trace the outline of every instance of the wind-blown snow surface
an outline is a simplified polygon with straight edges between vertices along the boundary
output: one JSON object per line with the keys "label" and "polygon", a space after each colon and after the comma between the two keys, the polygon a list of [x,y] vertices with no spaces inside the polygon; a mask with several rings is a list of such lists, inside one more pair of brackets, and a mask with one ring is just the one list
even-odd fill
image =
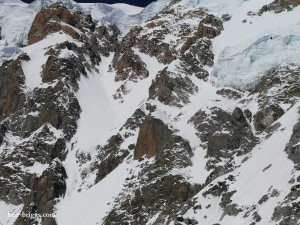
{"label": "wind-blown snow surface", "polygon": [[139,13],[144,9],[141,7],[139,7],[126,4],[122,3],[116,3],[111,5],[114,6],[112,7],[122,10],[125,14],[130,15],[134,15]]}

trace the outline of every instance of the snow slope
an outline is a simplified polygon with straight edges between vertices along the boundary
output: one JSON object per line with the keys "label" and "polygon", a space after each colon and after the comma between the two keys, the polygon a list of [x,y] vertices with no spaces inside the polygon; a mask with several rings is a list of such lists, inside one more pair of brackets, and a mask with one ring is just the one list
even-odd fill
{"label": "snow slope", "polygon": [[[66,181],[67,191],[56,206],[57,219],[58,225],[84,224],[89,225],[101,224],[108,211],[113,209],[115,200],[124,190],[125,179],[140,172],[139,166],[143,163],[128,157],[100,182],[95,184],[96,172],[92,168],[92,162],[97,162],[98,146],[104,146],[110,137],[121,131],[123,125],[136,109],[144,107],[146,103],[152,103],[157,109],[150,115],[161,120],[174,130],[175,134],[180,136],[189,142],[193,152],[192,165],[182,169],[175,168],[167,172],[173,175],[181,175],[192,184],[205,184],[210,172],[207,168],[208,157],[195,128],[189,120],[200,110],[209,114],[214,106],[230,113],[237,107],[257,112],[258,106],[255,99],[246,99],[248,92],[240,92],[245,96],[238,100],[225,97],[216,93],[222,87],[236,88],[244,91],[252,88],[267,71],[274,67],[292,64],[299,65],[300,29],[300,8],[278,14],[265,13],[261,16],[247,16],[249,11],[257,12],[261,7],[271,1],[252,0],[248,1],[238,0],[183,0],[178,3],[190,7],[205,7],[209,12],[220,16],[227,13],[231,15],[231,20],[224,23],[224,31],[212,41],[215,64],[213,68],[204,68],[211,72],[208,82],[189,76],[193,84],[197,85],[198,91],[190,97],[189,102],[181,107],[177,107],[163,104],[156,99],[149,100],[149,88],[158,73],[166,67],[155,58],[143,53],[139,49],[133,48],[134,53],[140,57],[149,72],[149,77],[138,81],[126,80],[126,87],[129,91],[121,101],[114,99],[114,95],[120,87],[121,83],[115,81],[115,72],[110,70],[114,52],[108,57],[101,56],[101,62],[97,70],[88,71],[87,76],[81,76],[76,97],[82,110],[75,135],[67,144],[68,155],[63,164],[68,177]],[[285,198],[292,186],[289,182],[292,176],[299,175],[295,172],[293,162],[288,159],[284,149],[290,138],[295,124],[299,119],[299,103],[290,108],[277,122],[281,124],[274,134],[267,138],[265,133],[256,134],[261,141],[248,155],[234,156],[235,170],[214,180],[198,193],[194,198],[202,205],[202,210],[189,209],[183,216],[197,219],[199,224],[248,225],[254,220],[250,217],[244,219],[243,214],[255,206],[258,213],[263,216],[259,224],[276,224],[270,220],[275,206]],[[44,6],[55,1],[37,0],[29,6],[16,0],[12,2],[2,0],[3,5],[0,5],[0,23],[4,40],[0,41],[0,61],[12,58],[23,52],[27,54],[31,60],[21,62],[25,77],[25,93],[29,93],[36,88],[45,88],[53,84],[44,84],[41,77],[42,67],[48,59],[46,52],[53,45],[67,41],[81,45],[66,34],[56,33],[35,44],[24,47],[15,47],[21,43],[26,43],[26,35],[35,14]],[[81,10],[91,14],[94,19],[116,23],[124,33],[133,26],[141,25],[171,2],[171,0],[155,1],[144,9],[123,4],[78,4],[70,0],[63,1],[72,10]],[[222,198],[209,195],[204,198],[203,194],[214,184],[224,181],[228,175],[233,175],[235,180],[230,183],[228,191],[236,191],[231,198],[232,202],[245,211],[235,216],[227,216],[219,204]],[[13,206],[0,202],[0,223],[12,225],[13,219],[5,220],[7,211],[19,212],[23,206]],[[262,196],[276,189],[280,193],[264,204],[256,205]],[[129,144],[137,142],[138,129],[122,143],[122,147],[128,148]],[[26,170],[38,174],[48,166],[36,163]],[[168,68],[170,72],[176,72],[180,59],[172,61]],[[164,41],[170,42],[177,37],[169,33]],[[60,57],[69,57],[72,51],[61,51]],[[83,163],[79,161],[79,154],[91,159]],[[159,215],[155,215],[147,224],[154,224]],[[185,21],[196,25],[195,21]],[[12,143],[14,138],[12,134],[10,138]]]}
{"label": "snow slope", "polygon": [[[159,70],[163,68],[157,60],[142,53],[138,53],[148,64],[150,71],[150,76],[141,83],[136,83],[132,82],[129,86],[133,90],[130,95],[125,98],[123,103],[119,103],[113,99],[113,95],[118,88],[118,84],[114,83],[114,73],[108,71],[113,54],[108,58],[103,57],[99,68],[99,73],[91,73],[85,78],[81,78],[77,95],[78,100],[82,110],[78,125],[77,133],[75,135],[69,146],[70,152],[65,162],[63,163],[68,175],[67,184],[67,192],[65,197],[61,199],[57,206],[57,214],[58,224],[70,225],[82,221],[88,225],[96,224],[103,219],[107,212],[112,208],[114,199],[121,192],[125,180],[129,175],[129,171],[133,171],[138,172],[137,167],[138,162],[133,161],[125,162],[121,165],[98,184],[94,185],[95,173],[90,173],[87,178],[83,180],[78,171],[82,171],[89,168],[89,164],[80,166],[75,155],[82,152],[86,154],[90,154],[93,159],[97,153],[95,150],[97,145],[104,145],[109,138],[116,133],[119,129],[147,97],[147,91],[144,87],[150,85],[151,81]],[[77,205],[75,214],[74,211],[73,205]],[[80,188],[81,192],[77,192]]]}
{"label": "snow slope", "polygon": [[[248,108],[254,103],[240,104],[234,100],[230,100],[215,94],[219,86],[238,87],[242,89],[255,85],[255,81],[273,66],[279,65],[278,60],[283,65],[297,62],[298,53],[295,51],[298,47],[298,9],[278,15],[267,13],[261,17],[251,17],[251,23],[242,23],[243,18],[248,18],[247,14],[249,10],[257,10],[267,3],[254,0],[247,2],[236,0],[221,4],[217,1],[189,1],[185,3],[191,6],[204,6],[216,14],[231,13],[232,19],[224,25],[225,31],[213,41],[216,61],[212,74],[212,81],[217,87],[213,86],[209,83],[193,79],[199,88],[199,92],[191,98],[190,103],[179,109],[155,102],[159,109],[153,115],[178,130],[178,134],[188,140],[194,150],[193,165],[187,169],[169,171],[173,174],[182,174],[193,183],[203,184],[209,173],[205,168],[207,160],[204,149],[198,146],[202,143],[195,134],[195,129],[187,121],[200,109],[207,110],[216,105],[224,110],[231,112],[235,107]],[[286,156],[283,150],[292,132],[292,128],[299,118],[298,111],[300,105],[295,105],[280,121],[282,130],[256,147],[250,155],[250,159],[244,163],[232,173],[238,180],[232,184],[230,191],[237,190],[237,194],[233,195],[232,201],[245,208],[250,207],[258,202],[261,197],[270,190],[277,189],[281,194],[258,209],[261,214],[266,215],[260,224],[268,224],[274,209],[274,204],[283,200],[291,187],[288,183],[293,171],[293,164]],[[86,143],[93,148],[96,144],[104,144],[106,139],[103,135],[102,127],[98,129],[88,121],[89,117],[98,123],[111,128],[108,133],[113,134],[131,114],[133,108],[138,106],[147,96],[147,90],[143,90],[143,87],[148,87],[152,78],[162,67],[150,57],[134,50],[151,69],[156,68],[150,75],[151,79],[127,85],[133,92],[124,98],[124,104],[118,104],[111,98],[117,87],[110,73],[104,72],[101,79],[107,89],[102,93],[94,93],[95,99],[99,99],[99,108],[94,111],[91,102],[83,100],[89,95],[94,84],[100,82],[93,75],[82,81],[78,97],[84,109],[82,118],[79,122],[79,128],[77,138],[77,149],[85,149]],[[80,187],[80,177],[70,170],[80,167],[74,165],[75,157],[74,151],[71,158],[65,162],[65,166],[71,175],[68,179],[69,191],[65,198],[57,205],[58,221],[62,224],[66,225],[82,220],[89,224],[94,224],[102,219],[111,208],[110,204],[122,189],[122,183],[127,175],[126,171],[131,169],[138,170],[131,165],[132,161],[123,163],[102,181],[89,189],[85,189],[80,193],[70,193]],[[222,225],[243,224],[252,223],[251,218],[243,219],[241,214],[236,217],[222,217],[224,211],[219,205],[220,199],[206,199],[201,195],[210,187],[208,187],[195,196],[203,206],[214,202],[215,204],[198,214],[191,210],[184,216],[197,219],[200,224],[213,224],[222,221]],[[98,136],[84,137],[88,124]],[[106,58],[101,66],[100,71],[108,71]],[[78,205],[75,216],[73,211],[69,209],[71,205]],[[272,27],[267,26],[275,17],[278,22]],[[85,182],[92,184],[93,174]],[[269,164],[273,165],[263,173],[264,168]],[[223,181],[224,177],[220,177],[213,182]],[[100,101],[107,101],[102,106],[100,111]],[[80,144],[80,135],[85,141]],[[236,162],[242,163],[242,159],[237,158]],[[252,54],[254,62],[249,63]],[[109,112],[115,116],[105,116]],[[81,217],[83,211],[87,216]],[[291,57],[284,58],[287,53]],[[284,163],[284,170],[280,169]],[[90,205],[93,210],[88,210]],[[109,188],[113,183],[113,189]],[[99,84],[101,90],[103,85]]]}
{"label": "snow slope", "polygon": [[21,212],[23,205],[16,206],[11,204],[8,204],[2,201],[0,201],[0,224],[2,225],[6,225],[13,224],[17,218],[17,216],[8,216],[8,212],[11,215],[16,214],[16,215]]}
{"label": "snow slope", "polygon": [[25,92],[29,92],[36,88],[45,88],[49,86],[49,84],[44,84],[41,77],[42,67],[46,62],[48,58],[46,54],[50,47],[63,42],[67,41],[75,43],[80,46],[80,43],[74,41],[71,37],[64,33],[55,33],[50,35],[41,41],[32,45],[27,46],[22,48],[22,52],[26,53],[30,57],[31,61],[22,61],[22,68],[25,75]]}
{"label": "snow slope", "polygon": [[134,15],[139,13],[144,9],[141,7],[139,7],[126,4],[122,3],[114,3],[116,4],[112,4],[112,7],[122,10],[126,15]]}
{"label": "snow slope", "polygon": [[[277,190],[280,194],[272,198],[267,203],[259,205],[256,209],[263,218],[260,224],[277,224],[271,221],[275,203],[281,202],[290,191],[292,184],[288,183],[295,172],[293,162],[287,158],[286,154],[283,150],[288,142],[293,130],[293,126],[299,119],[299,110],[300,104],[298,103],[285,114],[278,122],[283,125],[279,128],[279,132],[275,133],[271,137],[255,147],[251,153],[249,159],[244,163],[237,167],[234,172],[225,175],[216,179],[213,183],[221,182],[230,175],[235,176],[236,180],[231,183],[229,191],[237,191],[231,198],[233,204],[237,204],[245,209],[250,209],[252,206],[257,205],[258,201],[267,193]],[[196,212],[192,209],[187,212],[186,216],[197,219],[200,224],[213,224],[221,221],[223,225],[246,225],[253,222],[251,217],[243,218],[243,212],[237,216],[226,216],[222,219],[224,210],[219,206],[220,198],[212,196],[203,197],[203,193],[212,186],[208,186],[198,193],[195,197],[199,203],[201,203],[203,210]],[[268,169],[264,170],[268,165],[272,165]],[[205,207],[213,203],[210,207]]]}

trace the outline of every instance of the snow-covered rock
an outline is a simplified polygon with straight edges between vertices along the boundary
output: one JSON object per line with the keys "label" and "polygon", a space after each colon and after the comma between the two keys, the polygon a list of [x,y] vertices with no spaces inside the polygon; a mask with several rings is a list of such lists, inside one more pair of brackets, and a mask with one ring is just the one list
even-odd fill
{"label": "snow-covered rock", "polygon": [[[143,9],[125,4],[80,3],[70,0],[36,0],[31,5],[17,1],[0,0],[0,224],[11,225],[55,224],[60,225],[93,225],[100,224],[167,225],[208,224],[237,225],[296,224],[300,223],[299,210],[300,186],[299,111],[300,105],[299,72],[300,22],[298,0],[277,1],[243,0],[157,0]],[[13,213],[57,214],[50,218],[27,218],[23,216],[7,217]],[[281,10],[272,10],[280,4]]]}

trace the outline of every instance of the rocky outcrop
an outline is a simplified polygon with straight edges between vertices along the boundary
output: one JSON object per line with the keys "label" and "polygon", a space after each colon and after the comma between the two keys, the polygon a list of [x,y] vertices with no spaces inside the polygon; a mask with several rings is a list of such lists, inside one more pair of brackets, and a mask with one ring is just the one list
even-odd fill
{"label": "rocky outcrop", "polygon": [[298,77],[300,69],[296,66],[286,66],[282,67],[277,67],[270,70],[262,77],[255,87],[248,96],[249,100],[254,98],[258,101],[259,109],[254,115],[254,121],[253,121],[255,129],[260,132],[263,131],[284,114],[284,110],[282,108],[282,104],[288,109],[292,107],[299,99],[300,95],[300,91],[299,86],[300,85]]}
{"label": "rocky outcrop", "polygon": [[[109,213],[105,219],[103,224],[119,224],[123,221],[131,221],[132,224],[145,224],[159,212],[159,216],[154,221],[158,224],[171,224],[175,219],[178,211],[187,204],[190,204],[190,198],[196,194],[200,190],[200,185],[191,184],[180,175],[172,175],[168,174],[172,169],[179,168],[184,168],[191,165],[191,159],[192,151],[188,143],[180,137],[173,134],[166,142],[157,147],[159,152],[155,148],[156,154],[154,163],[142,163],[141,167],[142,169],[138,174],[127,179],[124,188],[132,197],[129,199],[125,197],[125,192],[119,195],[115,202],[115,207]],[[142,143],[140,143],[141,138],[140,134],[137,143],[134,156],[137,157]],[[153,146],[152,143],[144,142],[146,150]],[[162,134],[164,135],[169,134],[169,131],[165,130]],[[152,123],[158,123],[162,126],[161,122],[156,121]],[[159,128],[160,131],[167,128]],[[162,137],[160,141],[166,138]],[[143,133],[146,131],[140,131]]]}
{"label": "rocky outcrop", "polygon": [[21,59],[24,57],[20,57],[16,60],[6,61],[1,65],[0,70],[0,121],[1,121],[12,113],[16,113],[19,109],[20,101],[22,101],[22,96],[21,85],[23,85],[25,77],[21,65]]}
{"label": "rocky outcrop", "polygon": [[[131,199],[127,199],[120,204],[120,209],[113,209],[105,219],[103,225],[113,225],[122,224],[123,221],[132,221],[130,224],[134,225],[147,224],[150,218],[154,216],[159,210],[160,216],[154,220],[154,224],[170,224],[176,219],[176,213],[184,204],[188,204],[190,198],[192,198],[197,192],[199,190],[199,186],[190,184],[183,179],[183,177],[176,175],[169,175],[153,182],[146,185],[134,191],[134,197]],[[127,211],[118,211],[121,209],[125,209]]]}
{"label": "rocky outcrop", "polygon": [[137,141],[136,147],[134,153],[134,159],[140,159],[143,155],[151,157],[161,154],[171,140],[170,140],[172,133],[164,123],[158,119],[150,117],[147,117],[143,123],[141,124]]}
{"label": "rocky outcrop", "polygon": [[284,113],[284,111],[280,106],[276,104],[271,104],[273,105],[267,106],[258,111],[254,116],[254,126],[257,131],[263,131],[268,127],[274,122],[280,118]]}
{"label": "rocky outcrop", "polygon": [[[8,203],[19,205],[18,204],[23,204],[30,191],[33,187],[38,170],[37,172],[24,171],[24,168],[37,166],[34,164],[46,165],[51,163],[56,158],[64,160],[66,156],[66,144],[64,138],[57,139],[53,132],[55,131],[51,125],[46,125],[29,138],[18,145],[14,143],[9,142],[9,140],[4,140],[2,147],[5,150],[1,153],[0,170],[1,174],[0,181],[1,185],[0,192],[0,199]],[[8,147],[13,144],[15,146],[12,152]]]}
{"label": "rocky outcrop", "polygon": [[[243,187],[245,179],[252,176],[243,169],[248,168],[258,170],[256,180],[265,179],[278,166],[272,157],[260,157],[260,164],[256,167],[257,152],[266,156],[271,152],[263,152],[264,142],[251,151],[259,141],[271,143],[274,138],[273,132],[289,133],[277,121],[283,113],[299,101],[299,67],[293,65],[272,69],[266,73],[253,89],[244,92],[226,87],[214,88],[208,81],[209,72],[215,61],[212,46],[213,40],[223,31],[223,22],[229,20],[231,16],[227,14],[219,18],[203,8],[191,6],[197,1],[181,4],[181,0],[174,0],[153,17],[133,28],[124,36],[119,36],[121,31],[106,21],[93,21],[90,15],[83,14],[87,8],[81,12],[71,11],[59,3],[43,9],[36,16],[28,36],[28,43],[34,45],[19,49],[29,52],[30,57],[25,54],[0,66],[0,201],[25,207],[21,211],[26,214],[51,214],[55,212],[58,201],[68,201],[69,197],[88,195],[96,188],[106,187],[106,182],[117,181],[110,196],[102,203],[105,209],[93,222],[105,225],[122,224],[143,225],[147,224],[182,225],[206,223],[218,224],[236,217],[242,222],[247,220],[252,225],[266,221],[261,212],[272,197],[273,222],[277,224],[297,224],[299,215],[300,178],[297,173],[300,167],[299,124],[295,126],[290,141],[286,147],[287,156],[296,163],[290,184],[291,190],[280,202],[274,198],[282,194],[282,189],[269,188],[268,193],[261,193],[255,201],[249,200],[249,204],[238,198],[250,188]],[[81,110],[77,96],[81,101],[88,95],[85,91],[89,85],[89,75],[103,82],[104,86],[99,101],[116,115],[116,110],[125,110],[114,122],[109,115],[109,128],[103,133],[93,129],[94,135],[90,143],[80,137],[84,127],[85,114],[79,122]],[[26,86],[22,65],[35,60],[31,51],[35,47],[44,52],[45,62],[40,71],[41,84],[33,89]],[[20,215],[15,225],[56,225],[55,217],[29,218]],[[64,199],[67,174],[61,163],[67,158],[76,172],[70,174],[72,185],[68,199]],[[48,42],[49,35],[58,32],[69,40],[40,49],[39,41]],[[130,19],[145,20],[134,14]],[[112,10],[112,16],[120,10]],[[90,112],[87,107],[82,113]],[[126,114],[134,111],[132,117]],[[105,116],[99,112],[96,116]],[[89,136],[90,130],[85,130]]]}
{"label": "rocky outcrop", "polygon": [[300,90],[299,86],[300,86],[299,76],[300,68],[296,66],[287,66],[281,67],[270,69],[261,79],[252,91],[250,92],[249,97],[255,96],[258,102],[260,107],[264,107],[266,105],[275,104],[273,103],[279,104],[283,104],[293,106],[300,96]]}
{"label": "rocky outcrop", "polygon": [[[131,147],[127,147],[133,150],[133,158],[139,161],[141,170],[137,173],[134,173],[126,179],[124,186],[124,191],[121,192],[115,200],[113,207],[104,220],[103,224],[119,224],[125,221],[135,224],[145,224],[155,215],[159,212],[160,216],[154,222],[158,224],[162,223],[169,224],[175,219],[177,213],[185,204],[189,204],[189,198],[197,193],[201,186],[192,184],[187,181],[180,175],[168,175],[174,169],[187,167],[192,165],[191,159],[193,152],[188,142],[178,135],[169,127],[160,120],[150,115],[146,116],[144,111],[139,108],[134,114],[125,124],[120,131],[125,133],[124,138],[125,140],[132,135],[131,131],[135,131],[139,125],[139,132],[136,143]],[[112,149],[109,151],[110,155],[103,154],[104,161],[112,155],[121,155],[122,150],[119,145],[122,136],[118,135],[109,139],[118,141],[110,141]],[[148,163],[146,159],[153,156],[153,163]],[[146,108],[152,111],[154,109],[148,105]],[[130,199],[125,196],[129,194],[132,196]],[[118,148],[119,154],[114,150]],[[168,222],[163,222],[167,218]]]}
{"label": "rocky outcrop", "polygon": [[289,158],[290,159],[296,164],[296,168],[300,169],[300,141],[299,143],[300,137],[300,122],[298,122],[293,128],[293,132],[289,142],[285,150],[286,150],[287,153]]}
{"label": "rocky outcrop", "polygon": [[[150,90],[150,98],[158,97],[164,104],[180,106],[182,100],[184,104],[188,102],[188,96],[198,90],[189,77],[194,76],[200,79],[207,80],[208,73],[204,66],[212,66],[214,61],[211,39],[219,35],[223,27],[221,20],[200,8],[191,9],[187,10],[185,6],[177,7],[172,3],[147,22],[144,27],[137,26],[130,30],[121,41],[120,46],[114,56],[112,68],[116,73],[116,81],[123,81],[114,97],[122,100],[122,96],[126,95],[131,91],[127,86],[129,81],[134,81],[148,77],[148,72],[146,68],[150,69],[151,65],[144,65],[135,53],[137,51],[152,57],[155,57],[158,62],[165,65],[169,65],[176,60],[179,62],[175,71],[170,72],[166,70],[160,71],[156,76],[155,81]],[[157,87],[158,83],[168,83],[169,85]],[[195,24],[191,24],[186,21],[195,20]],[[187,86],[192,87],[187,90]],[[162,93],[153,93],[157,91]]]}
{"label": "rocky outcrop", "polygon": [[7,129],[5,125],[4,124],[0,124],[0,146],[3,142],[3,140],[7,131]]}
{"label": "rocky outcrop", "polygon": [[84,27],[88,27],[90,31],[94,31],[95,26],[90,15],[81,14],[77,12],[72,13],[64,6],[60,3],[57,3],[52,5],[41,10],[35,17],[34,21],[28,34],[28,44],[33,44],[41,40],[50,34],[57,32],[62,31],[66,33],[75,39],[80,39],[81,33],[85,33]]}
{"label": "rocky outcrop", "polygon": [[229,99],[236,99],[234,100],[242,98],[242,93],[239,92],[239,91],[227,88],[223,88],[218,90],[217,90],[216,94],[217,94]]}
{"label": "rocky outcrop", "polygon": [[131,80],[136,81],[139,79],[143,79],[148,77],[149,76],[149,72],[147,68],[146,69],[146,64],[142,61],[140,57],[133,52],[133,50],[129,49],[127,50],[121,54],[117,52],[113,60],[112,64],[116,71],[115,81],[124,81],[128,79]]}
{"label": "rocky outcrop", "polygon": [[188,77],[182,77],[178,74],[169,71],[166,67],[165,69],[159,72],[155,80],[153,80],[151,85],[149,88],[149,99],[157,99],[161,102],[167,105],[172,105],[180,107],[181,105],[189,102],[189,95],[197,92],[198,88]]}
{"label": "rocky outcrop", "polygon": [[216,156],[220,155],[221,150],[231,150],[238,149],[240,146],[240,142],[239,138],[232,136],[228,134],[217,134],[213,136],[210,136],[208,139],[208,147],[207,156]]}
{"label": "rocky outcrop", "polygon": [[[198,132],[199,137],[203,143],[208,143],[207,156],[217,156],[217,157],[225,155],[219,151],[222,149],[236,149],[240,148],[244,151],[250,150],[253,146],[254,142],[254,137],[248,124],[243,112],[240,108],[236,108],[233,112],[232,115],[225,111],[215,107],[211,109],[211,115],[209,116],[204,112],[200,110],[193,116],[190,120],[194,125]],[[247,140],[251,140],[250,142]]]}
{"label": "rocky outcrop", "polygon": [[220,31],[224,29],[223,28],[222,20],[221,20],[213,15],[209,14],[210,15],[206,15],[205,17],[200,23],[197,30],[196,35],[197,38],[201,38],[205,37],[209,39],[215,38],[217,36],[222,32]]}
{"label": "rocky outcrop", "polygon": [[168,128],[169,127],[160,120],[150,116],[148,116],[140,126],[139,133],[136,145],[134,152],[134,159],[138,160],[142,158],[143,156],[147,156],[151,157],[164,155],[164,151],[167,149],[173,149],[171,148],[175,143],[180,142],[184,145],[184,149],[187,153],[192,155],[192,151],[189,145],[189,143],[180,137],[173,134],[174,132]]}
{"label": "rocky outcrop", "polygon": [[145,112],[143,110],[139,109],[137,109],[133,115],[132,117],[128,118],[126,122],[122,128],[121,127],[121,131],[123,129],[134,130],[134,131],[138,129],[143,122],[146,116]]}
{"label": "rocky outcrop", "polygon": [[[240,108],[236,108],[233,112],[231,117],[232,125],[233,134],[222,133],[220,134],[216,134],[208,137],[208,148],[207,155],[210,156],[215,156],[219,155],[221,150],[232,150],[237,149],[241,147],[241,139],[243,139],[243,136],[238,135],[238,134],[241,130],[249,128],[249,126],[243,112]],[[251,137],[251,132],[249,129],[248,131]],[[244,139],[244,143],[245,145],[245,141]]]}
{"label": "rocky outcrop", "polygon": [[267,5],[265,5],[258,11],[258,15],[262,15],[264,12],[273,11],[276,13],[280,13],[283,11],[291,11],[291,10],[299,5],[300,5],[300,1],[298,0],[274,0],[274,1]]}
{"label": "rocky outcrop", "polygon": [[206,79],[208,76],[208,72],[202,67],[207,66],[213,66],[214,56],[212,52],[212,44],[210,39],[214,38],[220,34],[223,29],[222,21],[218,18],[212,15],[208,14],[201,21],[198,26],[198,27],[193,36],[186,39],[181,48],[181,57],[182,61],[181,66],[183,71],[188,74],[194,75],[200,79]]}
{"label": "rocky outcrop", "polygon": [[[194,44],[192,39],[188,39],[186,43],[183,46],[181,52],[182,50],[181,63],[181,68],[185,73],[190,75],[194,75],[199,79],[208,80],[206,79],[208,76],[208,72],[202,67],[207,66],[212,66],[213,62],[214,56],[211,50],[211,45],[212,47],[211,41],[207,39],[202,40],[195,42]],[[188,50],[185,49],[188,48]]]}
{"label": "rocky outcrop", "polygon": [[120,146],[123,142],[124,141],[120,134],[118,134],[111,137],[106,145],[102,147],[100,146],[98,147],[99,149],[100,154],[98,155],[98,159],[100,163],[97,167],[97,174],[96,176],[95,183],[99,182],[112,171],[123,162],[124,159],[129,155],[129,151],[124,149],[124,150],[120,149]]}
{"label": "rocky outcrop", "polygon": [[297,183],[292,186],[289,193],[285,198],[283,202],[279,203],[275,208],[272,215],[272,220],[280,225],[294,225],[299,224],[300,220],[300,216],[299,213],[300,209],[300,205],[298,200],[300,196],[300,183],[298,179]]}
{"label": "rocky outcrop", "polygon": [[207,184],[216,178],[229,172],[234,169],[233,158],[234,160],[234,155],[243,155],[251,151],[251,149],[257,144],[257,140],[251,130],[251,128],[247,121],[243,112],[240,108],[236,108],[231,114],[217,107],[212,107],[209,115],[205,112],[200,110],[188,121],[193,124],[198,132],[197,134],[202,142],[202,147],[207,150],[207,157],[209,157],[206,166],[210,173],[206,180]]}
{"label": "rocky outcrop", "polygon": [[35,178],[36,180],[36,175],[25,172],[22,172],[16,169],[1,164],[0,167],[0,175],[1,173],[0,182],[0,200],[11,204],[18,205],[24,203],[24,202],[26,198],[34,184]]}
{"label": "rocky outcrop", "polygon": [[131,117],[127,119],[127,120],[120,130],[120,132],[112,136],[108,141],[106,145],[102,146],[97,146],[98,152],[97,157],[97,161],[94,166],[92,170],[96,170],[96,176],[95,183],[100,182],[104,178],[118,166],[129,156],[130,152],[134,150],[135,146],[133,143],[128,145],[127,149],[122,149],[121,144],[128,138],[134,135],[134,132],[138,129],[145,119],[146,115],[142,109],[137,109]]}
{"label": "rocky outcrop", "polygon": [[[25,201],[22,213],[26,214],[37,215],[32,218],[25,217],[21,214],[15,223],[17,225],[33,225],[40,221],[45,225],[55,225],[56,223],[55,219],[54,206],[56,203],[58,198],[63,196],[66,190],[66,186],[65,179],[67,178],[65,169],[59,161],[55,160],[51,164],[49,169],[45,170],[41,176],[42,177],[37,178],[31,192]],[[42,217],[47,214],[48,216]]]}

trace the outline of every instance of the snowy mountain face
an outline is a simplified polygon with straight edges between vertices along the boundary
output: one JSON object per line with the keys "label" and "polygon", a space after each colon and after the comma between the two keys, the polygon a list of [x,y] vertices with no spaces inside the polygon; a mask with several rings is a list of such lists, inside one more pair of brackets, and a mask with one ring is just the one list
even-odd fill
{"label": "snowy mountain face", "polygon": [[300,65],[298,48],[300,44],[300,9],[298,0],[248,0],[158,0],[143,9],[122,4],[78,4],[71,0],[38,0],[28,5],[19,1],[0,1],[0,224],[11,225],[97,225],[127,224],[138,225],[185,225],[192,224],[215,225],[296,225],[300,223],[300,146]]}

